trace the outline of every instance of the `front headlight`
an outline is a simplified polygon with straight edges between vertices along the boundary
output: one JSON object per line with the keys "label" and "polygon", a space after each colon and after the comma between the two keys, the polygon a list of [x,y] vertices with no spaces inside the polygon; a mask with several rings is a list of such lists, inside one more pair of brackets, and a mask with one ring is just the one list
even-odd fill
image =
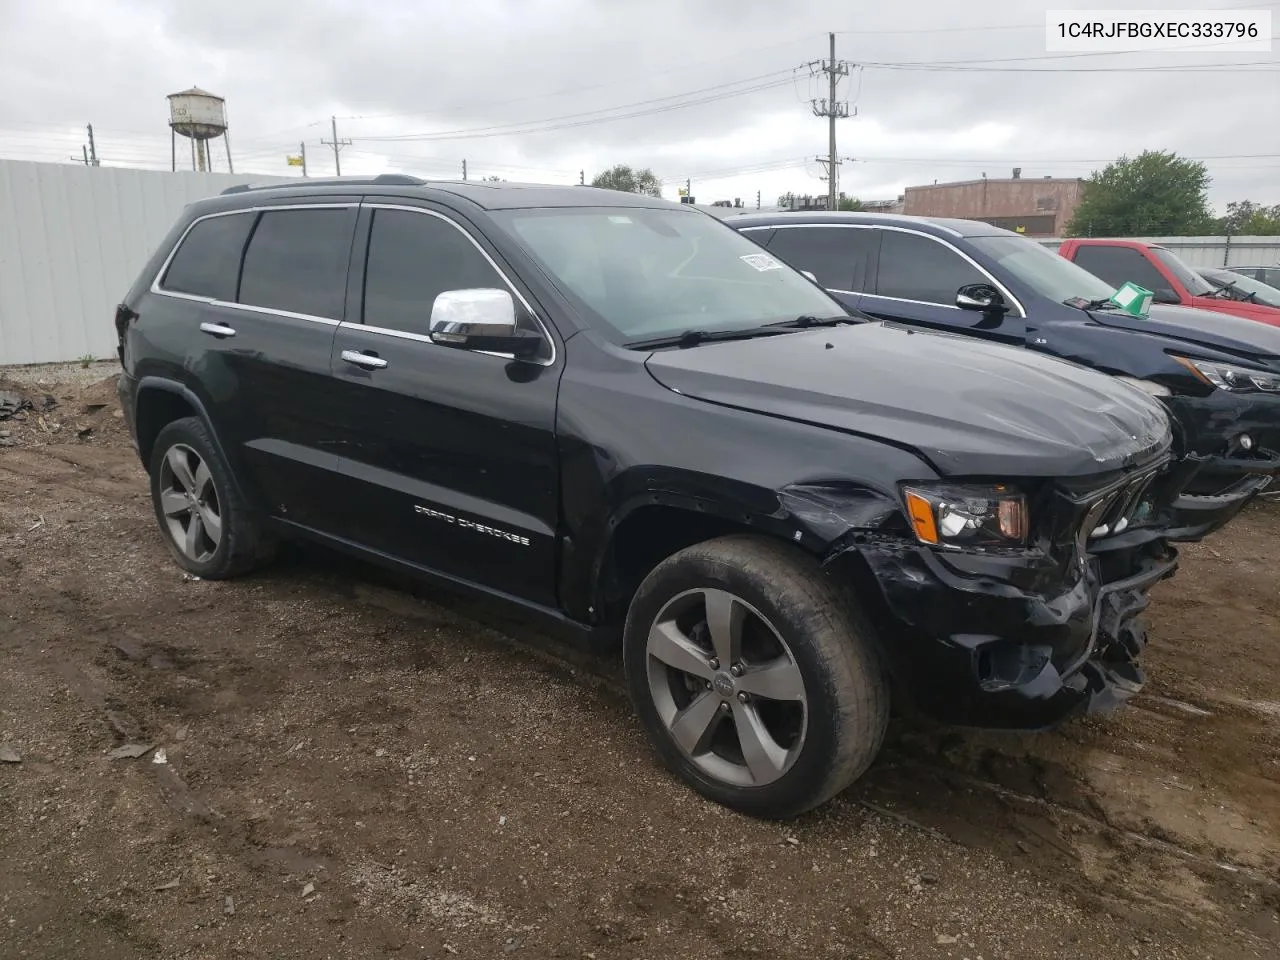
{"label": "front headlight", "polygon": [[1243,366],[1215,361],[1201,360],[1175,356],[1176,360],[1185,366],[1201,380],[1219,389],[1233,393],[1250,392],[1280,392],[1280,374]]}
{"label": "front headlight", "polygon": [[987,486],[951,485],[910,486],[902,488],[908,517],[915,535],[922,543],[938,546],[969,547],[1012,547],[1026,545],[1028,530],[1028,517],[1025,497],[1017,491],[1002,484]]}

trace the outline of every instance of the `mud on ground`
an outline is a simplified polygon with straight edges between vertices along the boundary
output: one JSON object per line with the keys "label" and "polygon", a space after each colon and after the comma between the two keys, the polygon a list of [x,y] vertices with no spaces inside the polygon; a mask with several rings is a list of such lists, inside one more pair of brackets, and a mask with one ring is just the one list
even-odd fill
{"label": "mud on ground", "polygon": [[[378,571],[312,549],[293,551],[267,572],[226,584],[187,580],[168,558],[151,512],[144,477],[115,413],[111,383],[23,385],[58,404],[0,424],[13,445],[0,447],[0,958],[748,957],[883,958],[1280,957],[1280,505],[1258,504],[1211,541],[1185,549],[1183,570],[1156,592],[1147,691],[1124,713],[1029,737],[894,725],[882,757],[861,782],[822,810],[787,825],[755,822],[701,800],[655,766],[612,668],[592,664],[474,605],[423,590],[413,595]],[[111,758],[130,743],[151,749],[140,758]]]}

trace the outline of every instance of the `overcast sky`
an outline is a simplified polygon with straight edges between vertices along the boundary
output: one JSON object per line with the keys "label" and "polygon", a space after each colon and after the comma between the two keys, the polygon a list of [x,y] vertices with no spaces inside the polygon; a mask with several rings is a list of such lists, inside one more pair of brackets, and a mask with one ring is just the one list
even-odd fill
{"label": "overcast sky", "polygon": [[[439,0],[218,0],[0,0],[0,157],[60,161],[81,153],[85,122],[93,122],[102,163],[168,168],[167,95],[196,84],[226,98],[235,170],[289,175],[284,159],[305,140],[311,175],[333,174],[329,117],[337,114],[344,174],[401,170],[435,178],[460,175],[463,157],[472,176],[570,183],[619,162],[653,168],[673,198],[687,176],[699,203],[738,197],[753,207],[758,189],[768,205],[783,191],[825,193],[815,156],[827,150],[826,122],[812,116],[808,101],[827,92],[806,64],[827,57],[827,31],[837,31],[837,56],[855,65],[840,90],[858,114],[838,123],[841,190],[865,199],[893,198],[907,185],[988,175],[1085,176],[1121,154],[1162,147],[1206,162],[1213,177],[1210,199],[1220,209],[1235,198],[1280,204],[1280,52],[1226,53],[1045,54],[1045,9],[1151,7],[1151,3],[917,0],[898,4],[863,4],[840,0],[473,0],[452,5]],[[1280,33],[1280,2],[1201,0],[1184,6],[1272,9],[1272,34]],[[219,145],[214,169],[227,169]]]}

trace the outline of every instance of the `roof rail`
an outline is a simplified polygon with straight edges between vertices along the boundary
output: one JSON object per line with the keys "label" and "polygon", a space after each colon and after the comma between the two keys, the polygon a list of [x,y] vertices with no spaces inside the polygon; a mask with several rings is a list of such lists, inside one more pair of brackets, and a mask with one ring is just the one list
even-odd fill
{"label": "roof rail", "polygon": [[385,173],[370,177],[309,178],[299,181],[291,180],[287,182],[262,184],[239,184],[224,189],[220,195],[231,195],[250,191],[305,186],[379,185],[392,185],[415,186],[425,185],[428,181],[411,175],[398,173]]}

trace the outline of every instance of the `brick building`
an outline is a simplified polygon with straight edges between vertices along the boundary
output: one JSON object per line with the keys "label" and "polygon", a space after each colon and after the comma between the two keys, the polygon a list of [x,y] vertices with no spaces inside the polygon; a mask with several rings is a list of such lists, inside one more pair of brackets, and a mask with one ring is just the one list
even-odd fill
{"label": "brick building", "polygon": [[993,179],[989,178],[906,188],[903,212],[907,215],[957,218],[978,220],[1035,237],[1061,237],[1065,224],[1070,220],[1081,200],[1085,185],[1082,178],[1022,178],[1020,169],[1015,169],[1011,178]]}

